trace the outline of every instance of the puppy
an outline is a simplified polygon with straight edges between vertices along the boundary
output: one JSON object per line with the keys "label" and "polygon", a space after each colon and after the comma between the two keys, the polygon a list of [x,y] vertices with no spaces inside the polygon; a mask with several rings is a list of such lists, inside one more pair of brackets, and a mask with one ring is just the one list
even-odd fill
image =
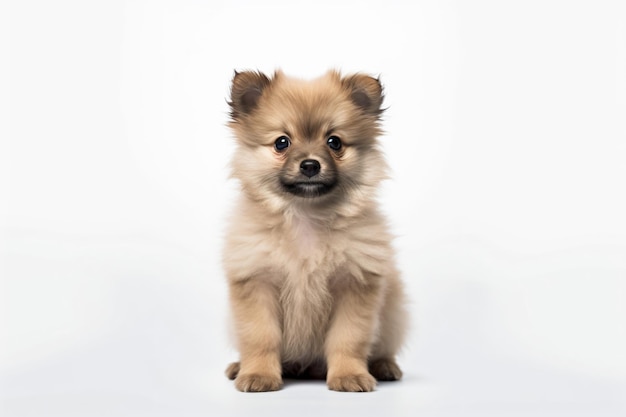
{"label": "puppy", "polygon": [[342,76],[334,70],[311,82],[288,77],[278,70],[271,78],[259,72],[235,72],[231,88],[231,119],[229,124],[236,138],[236,148],[232,162],[232,176],[241,183],[241,196],[233,212],[226,238],[223,262],[228,280],[231,307],[240,359],[228,367],[226,373],[240,391],[271,391],[281,389],[284,377],[325,377],[329,389],[339,391],[373,391],[377,380],[399,380],[403,374],[394,359],[403,341],[406,325],[403,288],[395,265],[390,234],[375,201],[377,185],[386,177],[386,164],[377,144],[380,129],[382,87],[377,79],[361,74]]}

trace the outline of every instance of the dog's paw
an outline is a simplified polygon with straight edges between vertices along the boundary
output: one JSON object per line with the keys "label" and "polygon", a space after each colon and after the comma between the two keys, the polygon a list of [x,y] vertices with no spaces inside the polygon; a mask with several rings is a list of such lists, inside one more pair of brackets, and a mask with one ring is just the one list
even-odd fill
{"label": "dog's paw", "polygon": [[371,375],[379,381],[394,381],[398,380],[402,378],[402,372],[396,363],[393,359],[379,359],[374,361],[369,364],[369,371]]}
{"label": "dog's paw", "polygon": [[280,376],[276,376],[256,374],[239,374],[235,380],[235,385],[237,389],[243,392],[262,392],[279,390],[283,384],[282,378]]}
{"label": "dog's paw", "polygon": [[327,381],[327,385],[330,390],[348,392],[368,392],[373,391],[376,385],[376,381],[374,377],[368,373],[363,374],[330,377]]}
{"label": "dog's paw", "polygon": [[228,379],[233,380],[236,378],[240,370],[240,363],[238,362],[234,362],[230,364],[229,365],[226,370],[225,373],[228,378]]}

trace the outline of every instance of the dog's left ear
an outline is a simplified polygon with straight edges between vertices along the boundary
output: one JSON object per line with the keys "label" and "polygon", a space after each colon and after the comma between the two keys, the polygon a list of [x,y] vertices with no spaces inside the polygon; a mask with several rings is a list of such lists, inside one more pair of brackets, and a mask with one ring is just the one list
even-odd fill
{"label": "dog's left ear", "polygon": [[367,114],[379,115],[383,110],[381,107],[383,100],[383,89],[379,80],[370,76],[362,74],[355,74],[342,79],[343,86],[348,89],[352,101]]}
{"label": "dog's left ear", "polygon": [[235,119],[243,114],[249,114],[256,108],[265,88],[270,84],[270,80],[264,73],[252,71],[236,72],[232,81],[231,92],[231,100],[229,104],[231,107],[231,116]]}

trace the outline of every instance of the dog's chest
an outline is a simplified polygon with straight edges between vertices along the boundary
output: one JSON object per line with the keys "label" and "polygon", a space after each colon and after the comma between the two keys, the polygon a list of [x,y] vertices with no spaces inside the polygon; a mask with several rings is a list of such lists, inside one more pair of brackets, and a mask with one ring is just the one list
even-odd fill
{"label": "dog's chest", "polygon": [[282,312],[283,342],[283,354],[286,359],[302,359],[306,357],[318,355],[322,351],[325,336],[332,306],[332,297],[328,289],[328,282],[327,277],[313,274],[309,275],[300,274],[296,276],[288,276],[281,287],[280,302]]}
{"label": "dog's chest", "polygon": [[325,271],[330,272],[340,261],[344,240],[331,229],[318,224],[306,217],[292,218],[289,223],[284,225],[281,242],[282,252],[290,258],[284,261],[288,267],[294,267],[298,271],[305,274],[314,273],[319,274]]}
{"label": "dog's chest", "polygon": [[295,251],[297,255],[312,255],[321,250],[320,241],[320,233],[311,221],[305,218],[297,218],[292,221],[290,229],[288,234],[289,238],[287,243],[293,251]]}
{"label": "dog's chest", "polygon": [[304,218],[293,223],[282,239],[282,249],[283,257],[280,269],[284,271],[280,301],[283,319],[283,354],[286,359],[300,360],[308,356],[321,354],[333,300],[330,290],[337,271],[340,260],[332,247],[340,241],[332,239],[332,234],[327,231],[322,231]]}

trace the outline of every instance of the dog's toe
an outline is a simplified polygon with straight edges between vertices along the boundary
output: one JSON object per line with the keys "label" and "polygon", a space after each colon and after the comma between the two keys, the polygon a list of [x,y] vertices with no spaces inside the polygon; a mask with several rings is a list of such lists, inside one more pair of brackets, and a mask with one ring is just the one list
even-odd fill
{"label": "dog's toe", "polygon": [[283,386],[283,382],[280,376],[277,377],[269,375],[253,374],[247,374],[245,375],[238,375],[235,381],[235,385],[238,390],[245,392],[259,392],[274,391],[278,390]]}
{"label": "dog's toe", "polygon": [[339,376],[328,379],[327,383],[329,390],[348,392],[368,392],[373,391],[376,385],[376,381],[369,373],[362,374]]}
{"label": "dog's toe", "polygon": [[370,372],[377,380],[382,381],[393,381],[401,379],[403,374],[396,362],[392,359],[379,359],[370,363],[368,367]]}
{"label": "dog's toe", "polygon": [[236,378],[240,370],[240,363],[238,362],[232,362],[227,368],[225,372],[227,377],[231,380],[237,379]]}

